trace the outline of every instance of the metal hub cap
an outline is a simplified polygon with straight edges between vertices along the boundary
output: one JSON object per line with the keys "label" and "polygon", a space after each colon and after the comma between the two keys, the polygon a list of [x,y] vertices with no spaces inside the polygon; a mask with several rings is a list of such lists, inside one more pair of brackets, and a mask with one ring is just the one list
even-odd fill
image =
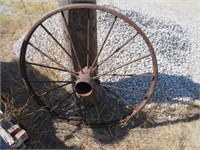
{"label": "metal hub cap", "polygon": [[93,78],[91,77],[93,77],[92,73],[90,73],[91,71],[92,70],[87,67],[84,67],[82,70],[82,72],[80,71],[77,77],[77,80],[75,84],[74,88],[77,94],[80,96],[86,97],[91,95],[93,91],[93,85],[95,84]]}

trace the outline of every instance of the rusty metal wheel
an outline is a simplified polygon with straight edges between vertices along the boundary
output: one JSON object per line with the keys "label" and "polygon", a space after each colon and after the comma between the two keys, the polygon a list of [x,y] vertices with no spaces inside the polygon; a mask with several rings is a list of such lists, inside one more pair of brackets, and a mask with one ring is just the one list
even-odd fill
{"label": "rusty metal wheel", "polygon": [[[89,127],[99,127],[109,125],[123,125],[133,118],[142,110],[149,100],[155,88],[158,74],[156,57],[152,46],[149,40],[141,29],[133,22],[125,16],[114,10],[105,7],[92,4],[74,4],[59,8],[43,16],[40,20],[36,22],[26,35],[23,42],[20,55],[20,67],[23,80],[28,91],[37,103],[62,120],[74,125]],[[70,55],[65,48],[62,33],[60,18],[67,9],[69,11],[73,9],[95,9],[97,12],[97,19],[98,23],[97,27],[98,37],[98,52],[94,62],[76,72],[72,70],[68,63],[69,61],[73,61],[80,66],[79,61]],[[52,30],[52,25],[56,25],[57,31]],[[71,45],[79,43],[71,40]],[[128,34],[124,35],[125,30],[129,30]],[[93,94],[92,101],[90,95]],[[93,73],[98,70],[97,74]],[[101,36],[105,32],[105,36]]]}

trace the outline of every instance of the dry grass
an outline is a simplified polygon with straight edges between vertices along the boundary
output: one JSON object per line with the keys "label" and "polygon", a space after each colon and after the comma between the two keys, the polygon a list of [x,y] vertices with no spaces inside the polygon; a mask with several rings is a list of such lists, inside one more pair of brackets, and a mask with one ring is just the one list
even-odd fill
{"label": "dry grass", "polygon": [[[200,108],[193,104],[194,103],[182,104],[178,104],[160,103],[156,103],[152,102],[150,108],[147,107],[143,110],[147,113],[148,113],[149,118],[153,118],[151,119],[155,121],[154,122],[163,124],[164,123],[170,123],[175,122],[178,120],[186,121],[190,121],[190,118],[195,118],[195,114],[196,115],[200,114]],[[200,101],[198,100],[197,100],[195,101]]]}
{"label": "dry grass", "polygon": [[1,33],[4,34],[9,31],[6,30],[8,30],[6,26],[10,24],[12,20],[13,19],[9,16],[4,15],[0,15],[0,23],[1,29]]}
{"label": "dry grass", "polygon": [[9,52],[12,48],[13,42],[20,38],[20,36],[26,32],[36,20],[40,18],[42,15],[58,6],[56,2],[53,0],[49,1],[43,0],[39,2],[36,2],[28,0],[23,0],[19,1],[13,0],[8,1],[4,0],[0,0],[2,10],[4,6],[5,7],[10,8],[10,13],[4,12],[3,11],[0,15],[0,28],[1,48],[2,52],[3,52],[0,58],[1,60],[6,61],[10,60],[14,58],[13,54]]}
{"label": "dry grass", "polygon": [[[127,135],[125,139],[113,145],[113,149],[129,149],[131,146],[131,149],[138,150],[146,149],[149,150],[161,150],[159,149],[168,150],[177,150],[188,149],[195,150],[199,148],[195,143],[194,139],[191,139],[191,132],[192,130],[198,132],[196,135],[200,134],[198,130],[199,126],[199,121],[195,121],[197,122],[189,123],[182,123],[174,125],[170,125],[166,126],[153,128],[147,129],[140,129],[138,128],[130,130],[128,135]],[[190,130],[188,130],[192,128],[194,129]]]}

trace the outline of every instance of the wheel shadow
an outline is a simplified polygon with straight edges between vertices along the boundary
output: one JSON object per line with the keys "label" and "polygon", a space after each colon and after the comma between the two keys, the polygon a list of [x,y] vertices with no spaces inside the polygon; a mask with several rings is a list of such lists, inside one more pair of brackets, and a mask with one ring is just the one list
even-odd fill
{"label": "wheel shadow", "polygon": [[[129,128],[123,128],[116,126],[117,127],[96,128],[92,128],[91,133],[84,135],[81,133],[89,130],[87,129],[77,127],[73,127],[64,122],[61,123],[52,116],[43,108],[38,105],[35,101],[27,92],[24,86],[19,70],[18,61],[15,60],[11,62],[1,62],[1,98],[3,102],[6,106],[6,111],[10,113],[27,132],[30,138],[25,143],[28,148],[35,149],[58,149],[56,148],[63,149],[82,149],[82,145],[74,143],[67,142],[72,141],[77,137],[73,135],[80,134],[86,139],[88,135],[99,141],[99,142],[103,144],[107,144],[112,143],[124,138],[128,133]],[[33,72],[35,73],[43,79],[49,78],[39,73],[38,71],[32,68]],[[133,125],[132,123],[131,128],[139,126],[139,123]],[[66,89],[61,89],[62,91],[67,93]],[[34,76],[34,74],[32,74],[32,78],[39,78]],[[62,136],[62,138],[58,138],[58,136]]]}
{"label": "wheel shadow", "polygon": [[[14,61],[12,62],[1,62],[1,89],[2,95],[9,95],[14,103],[13,102],[14,109],[11,108],[14,116],[16,117],[26,130],[30,136],[29,141],[25,144],[30,148],[41,148],[46,149],[50,148],[71,149],[81,149],[80,145],[78,146],[73,143],[68,143],[68,141],[73,141],[74,135],[80,132],[85,129],[71,127],[71,125],[67,125],[67,123],[61,123],[61,124],[44,109],[38,106],[36,102],[28,95],[24,87],[18,68],[18,61]],[[200,86],[198,83],[194,83],[191,79],[185,76],[178,76],[159,73],[158,82],[154,93],[152,98],[155,102],[160,103],[164,103],[167,101],[171,104],[188,104],[189,102],[178,100],[186,97],[192,100],[199,98],[199,92]],[[148,114],[142,111],[139,115],[134,118],[126,127],[122,127],[116,126],[117,127],[97,128],[92,128],[92,132],[90,135],[95,139],[102,144],[111,144],[121,140],[126,137],[130,129],[138,127],[142,127],[149,128],[171,124],[175,124],[181,122],[186,122],[195,120],[199,119],[199,113],[193,116],[186,119],[177,119],[173,121],[165,121],[158,123],[153,122],[149,119]],[[136,78],[128,78],[119,81],[120,85],[132,82],[137,82]],[[63,129],[62,138],[58,138],[60,131]],[[48,78],[43,75],[36,71],[38,75],[43,77],[41,78]],[[139,79],[143,82],[146,82],[146,79]],[[81,135],[85,138],[89,135]],[[62,91],[67,93],[64,88]],[[170,82],[167,85],[166,81]]]}
{"label": "wheel shadow", "polygon": [[[189,77],[185,76],[180,76],[170,75],[163,73],[159,73],[159,76],[156,88],[155,87],[154,93],[151,99],[152,99],[150,103],[153,102],[159,104],[168,104],[168,106],[177,105],[191,105],[191,102],[196,99],[199,99],[200,95],[200,84],[193,82]],[[103,143],[107,144],[109,143],[113,143],[121,139],[127,134],[130,129],[138,127],[143,128],[152,128],[160,126],[164,126],[168,125],[177,124],[183,122],[189,122],[194,121],[200,119],[200,111],[190,116],[189,114],[187,117],[178,118],[174,120],[166,120],[158,122],[155,121],[154,118],[149,117],[148,112],[149,111],[142,111],[125,127],[110,127],[110,128],[94,130],[94,137]],[[107,84],[115,86],[119,85],[123,87],[127,87],[127,84],[134,83],[138,82],[138,79],[130,77],[123,80],[121,80],[116,83],[109,83]],[[139,78],[139,83],[146,83],[147,79],[143,78]],[[127,93],[126,95],[127,97],[131,97],[131,95],[127,96]],[[106,138],[102,138],[103,134]],[[137,87],[132,90],[137,90]],[[146,86],[150,84],[145,84]],[[146,92],[144,91],[139,91],[142,92]],[[185,100],[187,97],[187,101]]]}
{"label": "wheel shadow", "polygon": [[[19,122],[20,125],[27,131],[29,138],[25,143],[26,147],[30,149],[81,149],[72,143],[67,144],[59,139],[57,134],[59,131],[55,128],[56,124],[55,119],[46,111],[39,106],[32,98],[27,92],[22,81],[20,71],[19,73],[18,61],[15,60],[11,62],[1,62],[1,99],[5,106],[6,111]],[[65,135],[69,137],[67,140],[71,139],[71,133],[69,132]],[[42,75],[38,73],[38,75]]]}
{"label": "wheel shadow", "polygon": [[[171,75],[163,73],[159,73],[158,76],[157,84],[151,99],[153,99],[155,103],[156,102],[160,102],[162,103],[167,102],[171,104],[177,103],[180,104],[189,104],[192,100],[199,99],[200,97],[200,84],[198,83],[193,82],[188,76],[185,76]],[[150,87],[151,77],[150,78],[140,77],[130,77],[128,78],[122,79],[117,82],[107,82],[106,84],[114,86],[118,86],[126,88],[131,90],[135,90],[140,92],[142,93],[146,93]],[[130,94],[126,97],[129,97],[129,101],[131,98],[131,94]],[[131,86],[131,84],[133,85],[135,86]],[[139,96],[137,97],[135,98],[139,98]]]}

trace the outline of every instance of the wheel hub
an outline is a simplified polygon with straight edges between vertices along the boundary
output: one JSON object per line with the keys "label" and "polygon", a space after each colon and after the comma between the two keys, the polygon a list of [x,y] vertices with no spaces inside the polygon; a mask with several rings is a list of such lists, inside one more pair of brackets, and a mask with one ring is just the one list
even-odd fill
{"label": "wheel hub", "polygon": [[74,89],[79,96],[81,96],[86,97],[91,95],[93,91],[93,88],[95,83],[93,77],[92,79],[93,75],[93,72],[92,74],[91,69],[86,66],[86,67],[83,68],[82,71],[80,71],[75,84]]}

